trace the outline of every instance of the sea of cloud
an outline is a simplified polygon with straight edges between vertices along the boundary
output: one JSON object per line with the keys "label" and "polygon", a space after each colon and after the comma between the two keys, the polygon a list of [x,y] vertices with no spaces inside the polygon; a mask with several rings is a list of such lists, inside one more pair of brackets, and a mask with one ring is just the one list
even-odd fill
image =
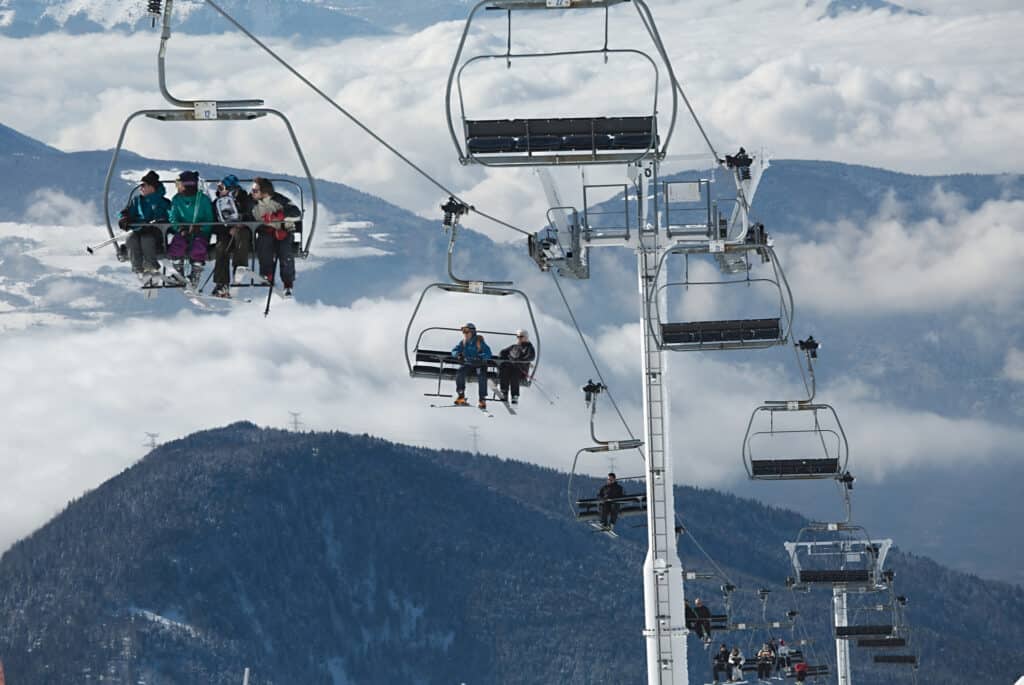
{"label": "sea of cloud", "polygon": [[[345,308],[278,301],[268,319],[257,304],[235,306],[227,315],[211,316],[188,310],[170,319],[112,318],[102,326],[68,327],[57,321],[7,332],[0,342],[0,377],[4,377],[5,449],[0,455],[8,495],[0,505],[0,549],[39,525],[72,498],[108,479],[144,455],[145,432],[159,433],[161,442],[240,419],[283,428],[296,410],[306,428],[377,434],[396,441],[440,448],[472,448],[474,425],[478,428],[479,450],[567,470],[576,451],[590,443],[587,413],[579,386],[594,373],[561,311],[537,311],[541,342],[541,388],[525,392],[517,418],[492,404],[493,419],[473,409],[433,408],[451,400],[425,397],[435,384],[408,378],[402,335],[418,295],[413,284],[403,284],[401,296],[360,300]],[[741,444],[752,404],[763,398],[796,398],[804,394],[789,351],[748,355],[675,355],[670,358],[674,463],[681,482],[724,487],[742,475]],[[984,463],[1012,453],[1024,431],[976,419],[963,419],[908,409],[886,399],[869,378],[848,378],[840,374],[820,378],[819,394],[840,408],[846,430],[856,447],[858,476],[868,480],[920,465],[943,466],[964,458],[960,445],[972,444],[970,457]],[[640,432],[638,325],[593,330],[589,342],[632,430]],[[454,305],[444,298],[428,300],[411,330],[472,320],[483,330],[509,331],[508,321],[526,321],[524,306],[514,301],[480,302],[468,297]],[[42,261],[74,272],[87,258],[69,256],[80,251],[80,233],[72,228],[5,225],[3,235],[53,235],[47,246],[31,253]],[[594,474],[610,466],[630,475],[643,472],[636,454],[622,454],[613,463],[604,455],[585,455],[579,469]],[[597,434],[608,440],[628,437],[610,405],[599,406]],[[440,346],[455,344],[457,333],[441,331],[429,341]],[[1018,373],[1019,352],[1007,360],[1007,374]],[[510,338],[496,333],[487,336],[496,349]],[[125,270],[106,255],[96,258],[107,267]]]}
{"label": "sea of cloud", "polygon": [[[721,149],[766,146],[775,157],[831,159],[920,173],[1017,170],[1024,146],[1024,62],[1012,59],[1024,15],[1017,3],[991,2],[972,6],[938,0],[921,3],[927,17],[863,11],[820,22],[821,7],[783,0],[760,0],[736,5],[702,0],[654,4],[675,68],[713,141]],[[308,45],[297,39],[272,41],[273,47],[341,104],[453,189],[527,227],[541,223],[545,202],[531,173],[459,167],[444,117],[444,90],[461,24],[447,21],[410,35]],[[161,105],[154,72],[157,33],[102,39],[53,35],[24,40],[0,39],[0,121],[66,150],[110,148],[128,112]],[[240,36],[196,37],[174,36],[168,52],[170,89],[180,97],[262,97],[292,117],[317,176],[341,181],[395,201],[412,210],[432,215],[441,191],[417,175]],[[607,65],[599,58],[579,58],[551,63],[519,62],[509,71],[502,60],[479,62],[465,72],[466,108],[469,115],[637,113],[651,106],[649,67],[629,56],[613,56]],[[299,167],[283,132],[269,122],[194,126],[140,122],[129,130],[128,148],[156,157],[210,160],[214,150],[219,162],[296,172]],[[603,38],[599,20],[557,26],[549,19],[531,17],[518,22],[513,46],[520,50],[593,46]],[[612,36],[612,47],[649,47],[629,5],[624,5]],[[470,52],[499,53],[504,49],[504,21],[485,21],[467,44]],[[694,126],[682,116],[671,150],[676,153],[700,151],[702,144]],[[663,74],[660,96],[663,113],[669,100]]]}

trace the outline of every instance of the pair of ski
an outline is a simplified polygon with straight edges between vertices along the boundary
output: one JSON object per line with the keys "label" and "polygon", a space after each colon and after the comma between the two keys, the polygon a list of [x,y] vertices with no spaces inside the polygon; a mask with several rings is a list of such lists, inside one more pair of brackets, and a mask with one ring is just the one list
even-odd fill
{"label": "pair of ski", "polygon": [[[156,298],[157,291],[163,287],[180,287],[183,295],[193,304],[201,309],[212,310],[220,310],[237,303],[251,303],[253,299],[246,297],[221,297],[201,292],[195,285],[201,282],[206,269],[205,264],[200,272],[187,278],[176,269],[172,261],[165,259],[159,259],[163,273],[144,273],[139,275],[146,299]],[[247,277],[250,283],[269,285],[264,277],[245,267],[239,267],[234,274],[234,283],[241,286]],[[284,297],[283,292],[276,288],[280,297]]]}
{"label": "pair of ski", "polygon": [[[475,407],[484,414],[487,418],[494,418],[494,415],[487,408],[481,408],[477,405],[473,405],[467,402],[466,404],[454,404],[456,403],[440,405],[431,403],[430,408],[462,408]],[[505,399],[499,400],[511,416],[516,416],[517,414],[510,403],[507,397]]]}
{"label": "pair of ski", "polygon": [[600,532],[605,534],[612,538],[617,538],[620,536],[615,532],[613,527],[606,525],[604,525],[597,521],[590,521],[589,524],[596,532]]}
{"label": "pair of ski", "polygon": [[445,404],[441,405],[430,403],[430,408],[436,408],[440,409],[449,408],[475,408],[482,413],[488,418],[494,418],[494,415],[486,408],[482,408],[477,405],[474,405],[467,402],[466,404]]}

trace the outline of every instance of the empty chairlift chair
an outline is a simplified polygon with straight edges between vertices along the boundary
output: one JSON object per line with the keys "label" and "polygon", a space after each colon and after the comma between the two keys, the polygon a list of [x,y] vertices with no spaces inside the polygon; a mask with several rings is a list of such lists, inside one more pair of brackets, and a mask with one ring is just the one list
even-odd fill
{"label": "empty chairlift chair", "polygon": [[889,579],[884,569],[884,562],[892,543],[890,539],[872,540],[861,526],[843,523],[813,524],[801,530],[796,541],[784,543],[796,575],[795,581],[803,585],[821,585],[844,586],[850,589],[872,590],[885,588]]}
{"label": "empty chairlift chair", "polygon": [[815,403],[816,385],[813,364],[820,344],[811,337],[796,344],[806,357],[810,383],[808,399],[787,401],[767,401],[752,412],[743,442],[743,460],[748,476],[755,480],[778,480],[843,479],[848,467],[849,447],[843,427],[834,408],[829,404]]}
{"label": "empty chairlift chair", "polygon": [[[659,53],[657,61],[641,50],[609,48],[609,26],[632,8],[627,0],[557,0],[482,0],[473,7],[465,24],[449,76],[446,91],[446,110],[450,134],[462,163],[501,167],[552,165],[628,164],[655,157],[663,157],[674,128],[678,106],[678,94],[673,87],[669,124],[663,141],[658,129],[658,92],[661,81],[660,64],[670,68]],[[497,61],[509,69],[526,63],[557,66],[569,59],[600,59],[603,68],[614,68],[628,58],[650,67],[653,89],[649,109],[634,114],[555,117],[481,118],[467,115],[467,96],[466,75],[490,60]],[[597,48],[572,50],[561,48],[520,53],[512,51],[512,16],[544,10],[570,10],[559,17],[560,21],[571,21],[576,13],[586,10],[605,12],[603,40]],[[482,9],[503,11],[507,17],[507,49],[500,53],[468,55],[466,50],[471,30]],[[570,103],[580,95],[570,91],[565,93],[562,102]],[[641,23],[648,26],[643,8],[636,7]],[[635,80],[635,74],[624,72],[623,77]],[[611,7],[622,4],[623,12]]]}
{"label": "empty chairlift chair", "polygon": [[[773,248],[766,242],[729,245],[724,243],[720,245],[722,252],[713,252],[715,240],[694,245],[682,244],[664,253],[659,264],[657,278],[662,281],[663,273],[667,274],[659,288],[658,316],[652,331],[661,349],[679,351],[738,350],[762,349],[788,343],[791,331],[794,305],[792,293]],[[665,299],[671,309],[673,302],[671,295],[681,292],[683,297],[700,289],[714,289],[724,292],[728,287],[740,296],[732,301],[746,310],[759,306],[767,309],[762,315],[742,318],[672,322],[669,311],[662,311],[660,300]],[[721,277],[711,278],[694,274],[694,263],[709,263],[701,257],[714,257],[727,254],[739,260],[726,262],[719,260],[714,265]],[[667,270],[672,256],[683,257],[682,278],[675,279]],[[751,275],[756,266],[752,256],[771,270],[760,276]],[[750,293],[764,293],[769,304],[761,303]]]}

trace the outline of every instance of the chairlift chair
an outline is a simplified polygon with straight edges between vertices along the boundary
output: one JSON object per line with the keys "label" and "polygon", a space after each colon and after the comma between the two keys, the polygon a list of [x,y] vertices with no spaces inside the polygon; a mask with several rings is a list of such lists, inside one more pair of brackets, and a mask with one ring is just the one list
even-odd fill
{"label": "chairlift chair", "polygon": [[[513,282],[499,281],[467,280],[457,277],[453,272],[453,257],[461,216],[468,212],[469,207],[451,198],[442,207],[445,213],[443,227],[450,234],[447,255],[447,268],[450,282],[439,282],[428,285],[421,293],[406,329],[404,341],[404,353],[410,377],[434,380],[437,384],[437,392],[424,395],[436,397],[451,397],[441,391],[441,384],[447,380],[454,380],[461,362],[451,356],[450,341],[458,336],[460,328],[437,326],[423,327],[412,340],[413,326],[428,293],[435,290],[450,293],[503,297],[514,296],[521,299],[524,303],[529,317],[535,354],[527,375],[519,382],[522,387],[530,387],[537,371],[541,354],[541,345],[539,331],[529,298],[520,290],[511,287]],[[515,340],[515,333],[511,331],[487,330],[479,329],[478,333],[499,338]],[[489,380],[497,381],[500,360],[493,359],[488,362],[487,376]]]}
{"label": "chairlift chair", "polygon": [[828,523],[824,524],[813,524],[800,530],[796,541],[784,543],[796,575],[795,581],[800,584],[841,586],[850,591],[874,592],[885,589],[888,582],[883,563],[892,544],[890,539],[872,540],[862,526],[846,523]]}
{"label": "chairlift chair", "polygon": [[[814,402],[816,391],[814,364],[820,344],[812,336],[795,344],[804,354],[809,374],[808,398],[800,400],[767,401],[752,412],[743,442],[743,462],[749,477],[754,480],[783,480],[842,479],[847,472],[849,449],[848,441],[835,409],[828,404]],[[804,451],[800,456],[780,456],[780,452],[794,449]]]}
{"label": "chairlift chair", "polygon": [[[644,0],[481,0],[472,9],[466,21],[449,76],[446,91],[446,112],[450,134],[462,164],[479,164],[492,167],[559,165],[626,164],[664,156],[675,126],[679,95],[673,87],[670,120],[663,140],[660,134],[658,118],[659,61],[671,73],[671,66],[660,46],[660,38],[652,32],[650,13]],[[510,68],[516,63],[528,60],[559,60],[588,54],[606,61],[613,56],[634,56],[648,63],[653,73],[654,90],[649,114],[623,116],[581,116],[556,118],[482,119],[471,118],[467,113],[463,77],[467,69],[483,61],[501,60]],[[573,12],[585,10],[603,10],[605,14],[603,45],[590,49],[517,53],[512,51],[512,16],[519,11],[570,10],[562,19],[567,21]],[[642,50],[609,48],[612,7],[631,1],[658,49],[658,62]],[[484,9],[505,11],[507,18],[507,47],[504,53],[465,56],[468,36],[479,11]],[[458,94],[458,112],[453,106],[453,91]],[[566,93],[566,101],[572,100],[573,93]]]}
{"label": "chairlift chair", "polygon": [[[304,258],[308,257],[317,223],[317,203],[316,184],[290,121],[283,113],[275,109],[262,107],[264,100],[183,100],[172,95],[167,88],[165,59],[167,44],[171,36],[171,23],[173,0],[163,0],[161,41],[158,56],[158,73],[160,90],[163,96],[174,107],[166,109],[148,109],[136,111],[127,118],[121,129],[104,182],[104,214],[108,232],[116,251],[118,243],[111,217],[110,201],[114,176],[129,126],[140,116],[158,121],[177,122],[248,121],[270,116],[278,118],[284,125],[303,169],[309,186],[312,215],[308,227],[304,227],[305,211],[304,200],[301,207],[302,215],[294,224],[299,234],[297,256]],[[160,14],[159,5],[150,8],[155,17]],[[162,230],[166,237],[166,226],[154,225]],[[263,222],[245,222],[262,226]],[[305,236],[304,245],[301,238],[304,232]]]}
{"label": "chairlift chair", "polygon": [[[740,350],[762,349],[788,343],[794,312],[793,294],[773,248],[766,241],[736,245],[721,244],[679,245],[663,253],[658,265],[657,276],[659,281],[670,256],[682,256],[684,260],[682,280],[668,280],[658,287],[656,319],[651,321],[652,333],[661,349],[675,351]],[[777,292],[777,309],[765,317],[734,320],[675,322],[667,320],[667,313],[661,310],[661,299],[667,299],[668,291],[687,290],[694,288],[718,288],[724,286],[755,286]],[[705,281],[696,280],[690,277],[690,258],[709,255],[716,256],[723,254],[741,257],[743,263],[742,276]],[[771,274],[759,277],[751,277],[751,255],[758,255],[771,267]]]}
{"label": "chairlift chair", "polygon": [[[630,450],[639,450],[643,444],[641,440],[633,438],[622,440],[603,440],[596,437],[595,420],[598,397],[607,389],[604,385],[590,380],[583,388],[587,405],[589,409],[589,422],[591,438],[594,444],[580,449],[575,455],[570,470],[567,488],[567,496],[570,510],[576,520],[590,522],[601,519],[601,505],[610,505],[617,508],[617,517],[645,515],[647,511],[647,502],[646,487],[635,493],[627,493],[623,497],[615,498],[579,497],[579,492],[574,492],[573,485],[580,456],[584,454],[611,453]],[[627,476],[616,479],[621,483],[638,482],[642,487],[645,482],[643,476]]]}
{"label": "chairlift chair", "polygon": [[[301,216],[305,216],[305,194],[302,185],[290,179],[269,177],[274,186],[295,200]],[[192,224],[200,226],[214,226],[241,227],[247,229],[252,236],[251,245],[255,245],[255,230],[267,224],[264,221],[240,220],[234,221],[215,221],[210,224]],[[301,218],[286,221],[295,228],[291,232],[294,241],[295,253],[299,254],[304,249],[302,237],[304,231]],[[151,227],[160,230],[163,237],[162,244],[166,245],[168,231],[173,225],[164,221],[144,224],[128,224],[129,228]],[[160,283],[152,283],[142,286],[144,290],[164,288],[184,288],[183,281]],[[203,192],[213,200],[212,188],[216,187],[217,181],[200,178],[199,185]],[[269,283],[261,282],[244,283],[235,281],[231,284],[231,288],[254,287],[269,287]],[[133,202],[139,193],[139,186],[132,187],[124,204],[127,205]],[[250,253],[249,268],[252,273],[257,273],[256,265],[257,256],[254,248]],[[214,232],[210,245],[211,251],[217,246],[218,237]],[[238,178],[240,184],[250,184],[253,179],[247,178]],[[164,180],[160,182],[166,187],[174,181]]]}

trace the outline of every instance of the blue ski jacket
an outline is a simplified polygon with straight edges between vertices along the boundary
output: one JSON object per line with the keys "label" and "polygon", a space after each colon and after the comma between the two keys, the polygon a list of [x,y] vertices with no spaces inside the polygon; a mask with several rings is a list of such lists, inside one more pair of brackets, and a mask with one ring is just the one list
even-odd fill
{"label": "blue ski jacket", "polygon": [[138,194],[130,204],[130,219],[132,223],[166,222],[171,204],[165,195],[166,191],[162,184],[158,184],[153,193],[145,196]]}
{"label": "blue ski jacket", "polygon": [[481,336],[477,335],[473,335],[468,342],[463,340],[458,343],[452,350],[452,357],[460,358],[467,362],[485,361],[492,359],[492,352]]}

